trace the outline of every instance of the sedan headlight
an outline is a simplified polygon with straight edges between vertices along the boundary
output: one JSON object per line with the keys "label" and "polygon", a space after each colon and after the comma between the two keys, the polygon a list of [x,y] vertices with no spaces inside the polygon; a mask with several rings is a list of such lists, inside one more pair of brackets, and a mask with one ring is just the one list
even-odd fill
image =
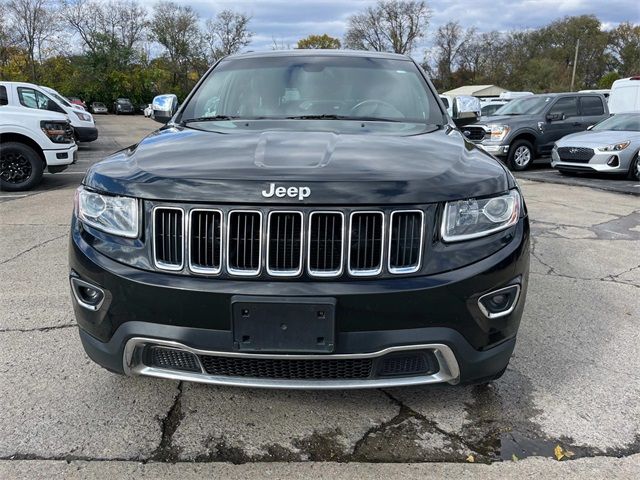
{"label": "sedan headlight", "polygon": [[605,152],[619,151],[623,150],[629,146],[630,145],[630,141],[624,141],[626,142],[622,142],[615,144],[608,145],[603,147],[599,147],[598,150]]}
{"label": "sedan headlight", "polygon": [[90,122],[92,119],[90,115],[85,113],[74,111],[75,114],[80,120]]}
{"label": "sedan headlight", "polygon": [[80,186],[76,194],[76,213],[82,222],[96,229],[115,235],[130,238],[138,238],[139,222],[139,202],[135,198],[105,195],[90,191]]}
{"label": "sedan headlight", "polygon": [[495,141],[502,141],[506,137],[510,130],[510,126],[505,125],[490,124],[486,126],[489,130],[490,136],[490,140]]}
{"label": "sedan headlight", "polygon": [[508,194],[490,198],[461,200],[461,201],[448,202],[445,206],[441,229],[442,239],[446,242],[456,242],[485,236],[505,229],[517,223],[520,215],[521,205],[521,198],[518,190],[511,190]]}

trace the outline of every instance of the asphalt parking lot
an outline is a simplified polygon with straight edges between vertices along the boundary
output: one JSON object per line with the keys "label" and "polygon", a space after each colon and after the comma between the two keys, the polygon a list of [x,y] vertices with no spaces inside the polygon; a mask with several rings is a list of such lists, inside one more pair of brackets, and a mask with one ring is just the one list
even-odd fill
{"label": "asphalt parking lot", "polygon": [[[588,476],[634,478],[640,468],[640,229],[640,200],[631,181],[626,194],[602,190],[605,183],[625,180],[595,178],[585,186],[531,181],[531,173],[520,177],[532,223],[533,251],[529,294],[514,356],[504,377],[489,387],[435,387],[335,392],[273,391],[211,386],[113,375],[89,361],[80,345],[69,296],[67,261],[68,226],[74,191],[88,166],[110,152],[135,142],[158,125],[142,117],[98,117],[100,139],[80,148],[78,163],[62,174],[46,175],[41,186],[30,192],[0,194],[0,478],[65,476],[71,477],[179,475],[193,479],[212,472],[224,477],[243,478],[366,476],[417,478],[429,474],[440,477],[477,473],[487,478],[527,477],[543,470],[547,479]],[[559,445],[571,459],[558,463],[553,454]],[[306,462],[301,464],[270,463],[257,465],[253,462]]]}

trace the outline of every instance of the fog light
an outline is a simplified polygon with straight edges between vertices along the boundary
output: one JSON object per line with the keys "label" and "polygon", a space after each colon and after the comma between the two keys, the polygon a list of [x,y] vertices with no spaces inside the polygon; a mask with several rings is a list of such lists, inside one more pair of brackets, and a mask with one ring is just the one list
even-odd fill
{"label": "fog light", "polygon": [[76,277],[70,277],[71,288],[75,298],[79,305],[89,310],[96,311],[101,307],[105,297],[104,291],[100,288]]}
{"label": "fog light", "polygon": [[486,294],[480,297],[478,301],[479,308],[486,317],[492,319],[508,315],[514,310],[518,300],[520,292],[520,285],[513,285]]}
{"label": "fog light", "polygon": [[608,166],[613,167],[618,167],[619,165],[619,158],[615,155],[613,155],[608,159],[607,164]]}

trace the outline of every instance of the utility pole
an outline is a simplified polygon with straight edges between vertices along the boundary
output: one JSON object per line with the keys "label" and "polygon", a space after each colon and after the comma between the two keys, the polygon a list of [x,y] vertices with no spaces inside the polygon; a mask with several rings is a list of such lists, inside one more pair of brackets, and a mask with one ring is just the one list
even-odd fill
{"label": "utility pole", "polygon": [[577,64],[579,47],[580,43],[580,39],[578,37],[575,50],[575,55],[574,59],[572,75],[571,82],[571,91],[574,91],[574,84],[575,80],[576,68]]}

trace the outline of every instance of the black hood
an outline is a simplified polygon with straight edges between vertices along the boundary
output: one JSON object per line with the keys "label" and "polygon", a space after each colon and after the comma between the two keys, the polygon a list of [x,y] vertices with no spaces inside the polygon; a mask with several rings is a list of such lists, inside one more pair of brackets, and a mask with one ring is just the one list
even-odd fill
{"label": "black hood", "polygon": [[[405,136],[369,133],[347,134],[328,131],[286,130],[235,130],[233,134],[174,127],[154,132],[136,145],[116,153],[89,169],[83,184],[97,190],[155,200],[242,204],[278,203],[283,204],[418,204],[489,195],[505,191],[512,186],[512,180],[500,163],[465,140],[459,132],[448,127],[437,128],[427,133]],[[303,200],[293,198],[263,197],[262,190],[270,191],[271,185],[288,187],[309,187],[311,194]]]}

